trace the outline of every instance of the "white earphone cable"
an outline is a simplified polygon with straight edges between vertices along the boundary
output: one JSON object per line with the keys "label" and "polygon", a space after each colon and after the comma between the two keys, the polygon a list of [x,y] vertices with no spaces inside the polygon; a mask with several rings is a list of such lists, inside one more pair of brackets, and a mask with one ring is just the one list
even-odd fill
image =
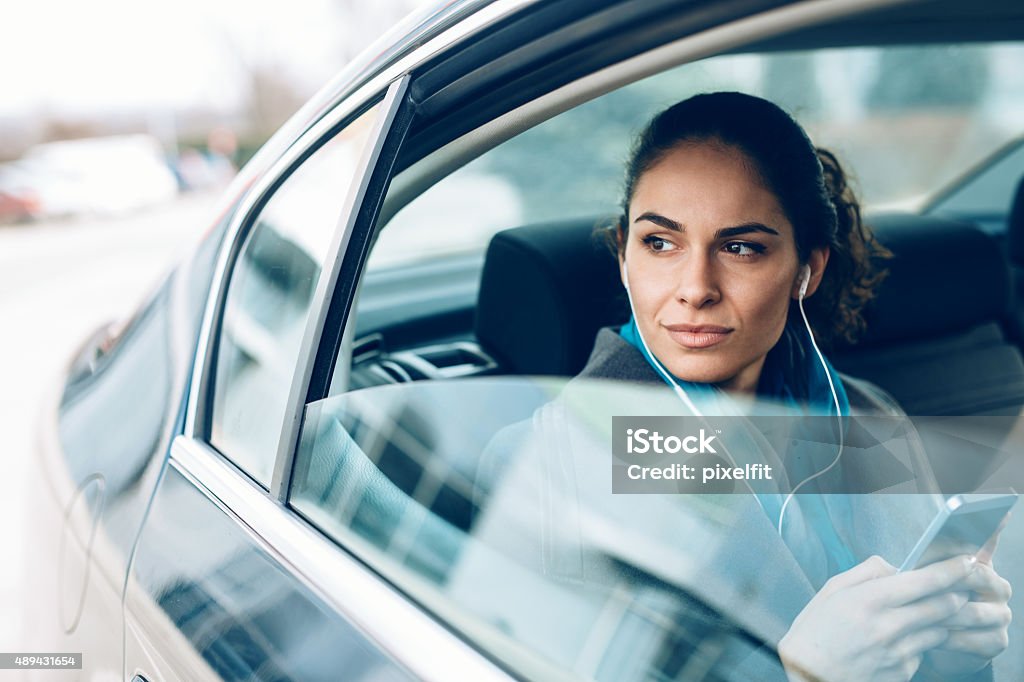
{"label": "white earphone cable", "polygon": [[832,462],[827,467],[803,480],[787,495],[781,508],[778,523],[778,532],[782,534],[784,517],[789,504],[798,490],[806,484],[831,470],[840,460],[843,450],[844,440],[842,414],[839,399],[829,370],[824,358],[816,342],[803,305],[804,298],[810,277],[810,267],[805,265],[803,270],[804,274],[798,300],[798,306],[814,350],[825,372],[836,408],[839,433],[839,445],[837,454]]}

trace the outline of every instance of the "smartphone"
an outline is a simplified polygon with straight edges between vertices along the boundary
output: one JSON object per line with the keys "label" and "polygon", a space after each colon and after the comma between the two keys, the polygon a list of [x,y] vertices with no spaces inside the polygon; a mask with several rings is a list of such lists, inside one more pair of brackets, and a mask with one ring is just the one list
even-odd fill
{"label": "smartphone", "polygon": [[1018,494],[1012,490],[1004,492],[961,494],[950,497],[930,524],[899,569],[900,572],[919,568],[935,562],[958,555],[972,555],[977,553],[995,533],[1017,500]]}

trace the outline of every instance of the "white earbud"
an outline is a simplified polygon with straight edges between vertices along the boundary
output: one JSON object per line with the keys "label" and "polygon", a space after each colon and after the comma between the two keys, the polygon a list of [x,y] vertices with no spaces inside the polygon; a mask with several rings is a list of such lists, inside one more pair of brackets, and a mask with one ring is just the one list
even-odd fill
{"label": "white earbud", "polygon": [[811,276],[811,267],[806,263],[801,270],[801,283],[799,291],[799,298],[802,302],[806,294]]}
{"label": "white earbud", "polygon": [[622,270],[623,276],[623,280],[624,286],[627,291],[629,290],[628,274],[628,270],[627,263],[623,260]]}

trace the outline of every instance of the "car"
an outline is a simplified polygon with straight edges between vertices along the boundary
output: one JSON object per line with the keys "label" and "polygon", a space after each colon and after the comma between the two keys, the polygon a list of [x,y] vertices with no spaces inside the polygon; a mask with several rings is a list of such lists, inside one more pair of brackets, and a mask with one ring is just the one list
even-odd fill
{"label": "car", "polygon": [[[1014,0],[745,0],[741,2],[642,0],[456,0],[416,13],[342,71],[269,140],[229,186],[207,236],[129,319],[99,328],[74,355],[42,413],[25,520],[27,582],[17,611],[35,651],[81,652],[79,680],[750,680],[762,669],[783,675],[775,648],[793,616],[793,585],[773,580],[772,564],[734,561],[745,521],[697,496],[612,494],[606,444],[612,415],[674,415],[680,408],[669,391],[611,383],[570,384],[588,356],[597,330],[627,315],[613,256],[590,236],[617,208],[622,162],[634,132],[658,109],[696,92],[737,89],[765,96],[792,111],[818,143],[836,151],[857,176],[871,226],[895,255],[861,344],[833,349],[837,367],[883,386],[915,417],[925,443],[954,453],[936,460],[935,476],[947,491],[1014,481],[1020,442],[1014,427],[1024,401],[1021,311],[1010,294],[1024,265],[1013,195],[1024,170],[1020,147],[1024,7]],[[558,447],[517,457],[504,441],[520,426],[541,418],[557,400],[604,458],[577,480]],[[997,565],[1012,584],[1024,581],[1024,515],[1017,514],[1002,532]],[[1024,632],[1014,623],[1008,649],[992,663],[996,679],[1024,679]]]}
{"label": "car", "polygon": [[7,223],[28,221],[40,214],[41,209],[39,199],[27,177],[28,173],[16,163],[6,163],[0,166],[0,223]]}
{"label": "car", "polygon": [[177,194],[177,181],[165,162],[159,141],[149,135],[135,134],[56,141],[34,145],[8,169],[22,193],[32,199],[29,217],[37,219],[77,216],[117,216],[172,200]]}

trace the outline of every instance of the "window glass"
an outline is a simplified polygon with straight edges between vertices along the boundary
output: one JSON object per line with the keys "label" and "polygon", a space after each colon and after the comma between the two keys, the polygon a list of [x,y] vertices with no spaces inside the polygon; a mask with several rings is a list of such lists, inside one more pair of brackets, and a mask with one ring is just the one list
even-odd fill
{"label": "window glass", "polygon": [[983,162],[977,174],[970,177],[928,208],[928,212],[940,213],[972,221],[992,233],[1005,232],[1008,228],[1008,220],[1017,185],[1024,180],[1024,138]]}
{"label": "window glass", "polygon": [[[836,457],[833,417],[783,417],[777,404],[761,402],[750,409],[759,418],[691,417],[668,387],[606,380],[479,377],[375,387],[328,398],[308,406],[288,504],[464,637],[525,679],[648,680],[785,680],[771,649],[811,597],[811,581],[820,589],[829,574],[821,563],[830,553],[825,535],[802,531],[825,509],[835,541],[845,547],[853,566],[876,554],[897,567],[906,559],[940,506],[934,495],[919,493],[930,477],[927,464],[903,459],[909,444],[919,437],[929,444],[930,462],[956,457],[963,476],[989,469],[963,464],[965,451],[972,457],[998,452],[992,461],[1012,462],[1021,440],[1013,437],[994,450],[1016,418],[915,418],[851,415],[839,474],[792,498],[783,534],[775,523],[787,489],[807,473],[801,458],[826,465]],[[681,454],[679,437],[659,440],[649,428],[692,434],[691,454]],[[1009,665],[1021,644],[1020,634],[1011,634]],[[758,461],[773,468],[769,479],[750,467]],[[1013,479],[1010,464],[988,481]],[[689,480],[679,473],[679,462],[693,467]],[[834,640],[814,644],[833,652]],[[1017,546],[1009,528],[1002,541]],[[713,437],[698,448],[696,435]],[[630,450],[635,425],[639,447]]]}
{"label": "window glass", "polygon": [[[406,384],[355,391],[308,405],[289,504],[453,627],[527,679],[664,680],[749,680],[779,669],[770,652],[759,648],[765,634],[783,626],[772,604],[776,588],[757,579],[760,565],[735,563],[725,570],[722,561],[746,541],[737,531],[745,496],[653,495],[611,495],[608,487],[612,467],[604,417],[624,411],[647,414],[678,414],[679,404],[672,392],[611,382],[596,382],[574,388],[568,401],[564,381],[500,377]],[[572,455],[556,442],[565,435],[573,440]]]}
{"label": "window glass", "polygon": [[263,485],[268,485],[282,428],[286,403],[313,295],[333,235],[379,107],[374,107],[359,117],[310,156],[278,188],[254,221],[233,269],[225,303],[216,362],[211,442],[223,453]]}

